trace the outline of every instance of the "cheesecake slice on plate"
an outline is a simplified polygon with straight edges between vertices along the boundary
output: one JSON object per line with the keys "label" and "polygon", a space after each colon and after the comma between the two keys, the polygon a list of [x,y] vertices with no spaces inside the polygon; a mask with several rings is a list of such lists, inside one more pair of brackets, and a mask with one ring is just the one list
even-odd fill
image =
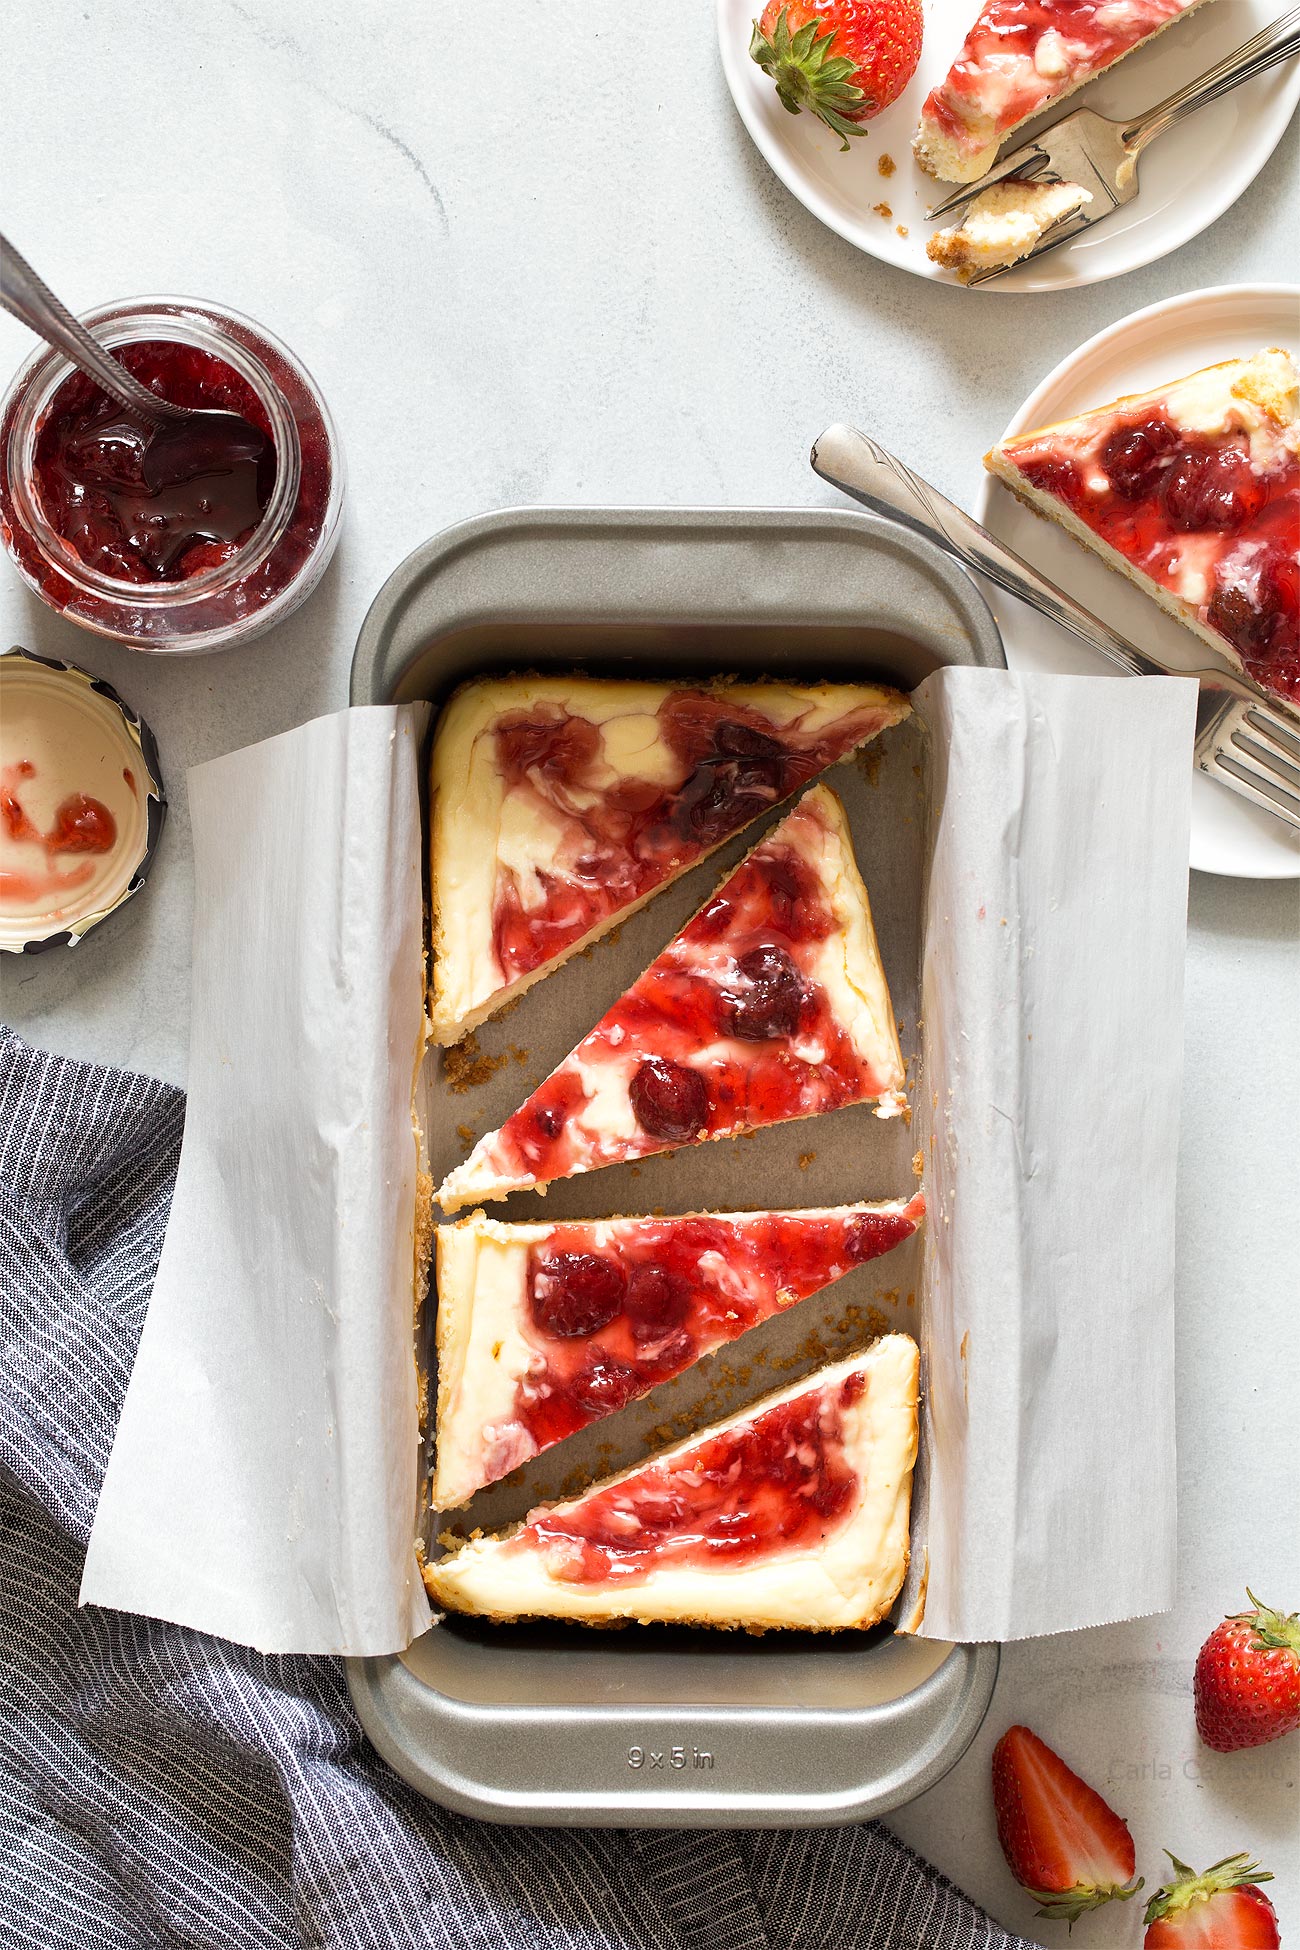
{"label": "cheesecake slice on plate", "polygon": [[985,465],[1035,512],[1048,518],[1144,590],[1211,648],[1281,698],[1300,701],[1300,387],[1293,357],[1281,348],[1268,348],[1247,359],[1230,360],[1060,422],[1003,440],[985,458]]}
{"label": "cheesecake slice on plate", "polygon": [[478,1213],[437,1231],[438,1355],[437,1464],[431,1491],[434,1508],[451,1508],[555,1443],[645,1394],[728,1341],[910,1238],[924,1217],[924,1200],[919,1193],[909,1201],[794,1210],[617,1218],[583,1222],[503,1224]]}
{"label": "cheesecake slice on plate", "polygon": [[596,1625],[632,1620],[764,1630],[782,1628],[828,1631],[871,1626],[888,1614],[907,1570],[911,1479],[917,1444],[918,1349],[908,1336],[891,1333],[864,1352],[836,1363],[568,1502],[534,1510],[514,1532],[475,1538],[425,1569],[425,1579],[435,1605],[498,1619],[547,1616]]}
{"label": "cheesecake slice on plate", "polygon": [[1047,110],[1200,5],[1205,0],[987,0],[944,81],[926,97],[912,147],[919,163],[929,174],[948,182],[974,182],[991,167],[1001,146],[1023,124]]}
{"label": "cheesecake slice on plate", "polygon": [[571,676],[505,676],[476,679],[457,692],[440,717],[431,759],[431,871],[433,898],[432,1028],[438,1043],[453,1043],[635,910],[726,840],[909,711],[899,692],[862,684],[719,683],[695,687]]}
{"label": "cheesecake slice on plate", "polygon": [[862,1102],[873,1102],[882,1116],[902,1111],[904,1074],[895,1021],[864,886],[858,872],[843,808],[831,789],[817,785],[764,837],[656,960],[502,1127],[484,1137],[436,1194],[446,1212],[693,1142],[728,1136]]}

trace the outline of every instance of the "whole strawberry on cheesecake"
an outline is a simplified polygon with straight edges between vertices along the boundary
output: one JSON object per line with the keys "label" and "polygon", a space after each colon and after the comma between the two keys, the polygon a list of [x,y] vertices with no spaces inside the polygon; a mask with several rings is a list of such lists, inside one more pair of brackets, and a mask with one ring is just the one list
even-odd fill
{"label": "whole strawberry on cheesecake", "polygon": [[806,109],[840,137],[842,150],[850,149],[849,137],[865,133],[860,125],[891,105],[905,89],[917,67],[922,46],[923,18],[919,0],[771,0],[755,24],[750,46],[751,58],[773,79],[782,105],[794,115]]}

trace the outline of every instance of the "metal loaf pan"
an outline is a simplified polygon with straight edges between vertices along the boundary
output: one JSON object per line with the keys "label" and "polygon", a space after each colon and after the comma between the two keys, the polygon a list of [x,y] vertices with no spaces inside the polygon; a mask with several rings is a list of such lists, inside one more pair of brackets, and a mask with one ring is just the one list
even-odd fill
{"label": "metal loaf pan", "polygon": [[[739,1635],[657,1627],[604,1632],[544,1625],[503,1628],[446,1618],[401,1656],[349,1662],[349,1684],[365,1730],[394,1768],[423,1792],[458,1811],[503,1822],[635,1826],[804,1826],[866,1818],[902,1804],[933,1784],[958,1758],[980,1725],[997,1676],[997,1647],[938,1644],[892,1633]],[[841,510],[511,510],[464,522],[415,551],[384,585],[363,624],[352,667],[353,704],[431,699],[436,710],[465,679],[486,670],[582,668],[595,674],[876,678],[910,690],[941,664],[1002,665],[1002,646],[989,611],[965,574],[923,540],[887,522]],[[504,1216],[597,1216],[600,1212],[889,1196],[909,1181],[912,1140],[903,1129],[850,1110],[739,1146],[703,1146],[687,1167],[650,1159],[633,1190],[621,1167],[553,1188],[544,1209],[523,1193],[496,1210]],[[614,1465],[644,1450],[665,1415],[689,1427],[789,1376],[755,1377],[737,1352],[768,1336],[756,1359],[805,1367],[863,1338],[861,1308],[846,1318],[839,1299],[870,1267],[796,1308],[632,1407],[474,1500],[470,1522],[508,1522],[538,1497],[569,1489],[546,1469],[611,1467],[607,1430],[627,1425],[632,1446]],[[753,840],[752,830],[628,923],[622,940],[532,991],[515,1013],[480,1033],[488,1053],[526,1035],[537,1075],[557,1060]],[[922,832],[916,726],[884,761],[893,785],[882,792],[873,766],[837,766],[888,962],[917,961]],[[532,1082],[512,1062],[471,1099],[433,1083],[428,1140],[435,1173],[458,1157],[457,1123],[471,1114],[484,1130],[511,1110]],[[889,972],[916,1049],[916,973]],[[861,1292],[902,1314],[905,1270],[897,1290]],[[813,1129],[825,1155],[804,1171]],[[811,1317],[822,1337],[800,1347]]]}

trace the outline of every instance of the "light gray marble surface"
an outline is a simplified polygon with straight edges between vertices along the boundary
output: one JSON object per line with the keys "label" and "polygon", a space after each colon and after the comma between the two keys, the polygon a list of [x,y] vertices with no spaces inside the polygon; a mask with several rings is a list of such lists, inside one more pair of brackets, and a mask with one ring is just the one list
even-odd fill
{"label": "light gray marble surface", "polygon": [[[172,792],[172,815],[150,888],[100,940],[5,969],[4,1012],[33,1041],[182,1080],[187,1039],[190,858],[183,780],[187,766],[342,704],[356,628],[381,581],[412,546],[456,519],[509,502],[831,504],[805,465],[810,438],[834,418],[866,424],[957,500],[974,495],[981,452],[1046,369],[1105,323],[1173,291],[1284,276],[1300,223],[1295,129],[1231,213],[1178,253],[1118,281],[1051,297],[1001,297],[932,286],[862,256],[819,226],[774,180],[746,138],[723,87],[706,0],[664,6],[504,0],[467,10],[374,0],[222,0],[179,8],[167,0],[48,0],[7,20],[0,114],[0,223],[74,308],[138,292],[212,296],[269,324],[314,368],[338,419],[350,466],[349,504],[337,560],[310,606],[272,636],[235,653],[171,662],[134,656],[60,623],[0,566],[0,636],[80,661],[112,679],[154,724]],[[1299,985],[1296,887],[1192,878],[1179,1272],[1180,1582],[1174,1615],[1008,1648],[987,1728],[947,1781],[892,1819],[897,1830],[1005,1921],[1033,1932],[1032,1912],[1000,1862],[986,1788],[988,1754],[999,1731],[1021,1718],[1050,1738],[1130,1816],[1148,1881],[1159,1880],[1164,1845],[1198,1864],[1247,1846],[1273,1867],[1283,1922],[1300,1925],[1296,1832],[1297,1736],[1254,1754],[1217,1758],[1198,1747],[1191,1719],[1191,1665],[1199,1639],[1249,1582],[1273,1602],[1298,1604],[1295,1277]],[[1136,1945],[1141,1922],[1134,1905],[1080,1926],[1081,1943]],[[0,316],[0,374],[27,354],[29,335]]]}

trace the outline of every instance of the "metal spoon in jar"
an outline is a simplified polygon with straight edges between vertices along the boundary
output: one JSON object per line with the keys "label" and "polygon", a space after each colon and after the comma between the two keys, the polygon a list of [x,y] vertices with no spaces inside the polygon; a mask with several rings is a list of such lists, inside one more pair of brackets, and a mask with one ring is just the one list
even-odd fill
{"label": "metal spoon in jar", "polygon": [[181,408],[163,399],[135,379],[60,302],[16,250],[0,234],[0,305],[66,356],[106,394],[153,429],[141,458],[141,471],[147,488],[154,493],[205,473],[221,471],[241,460],[258,460],[267,449],[267,436],[243,416],[223,410]]}

